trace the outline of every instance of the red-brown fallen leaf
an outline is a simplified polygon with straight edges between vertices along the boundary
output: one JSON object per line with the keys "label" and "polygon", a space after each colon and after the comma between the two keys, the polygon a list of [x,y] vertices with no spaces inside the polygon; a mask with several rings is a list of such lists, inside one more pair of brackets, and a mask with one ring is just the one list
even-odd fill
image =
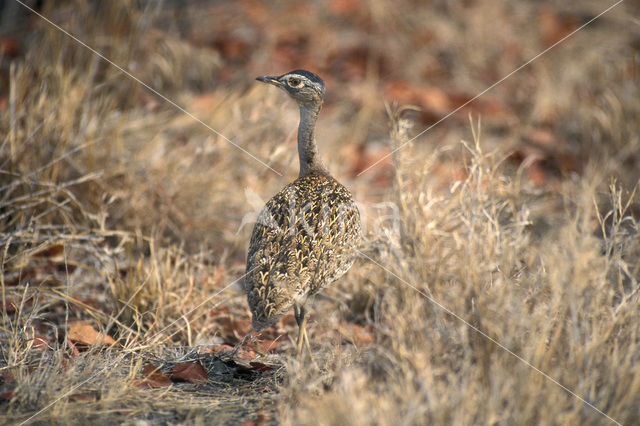
{"label": "red-brown fallen leaf", "polygon": [[554,133],[548,130],[544,129],[534,129],[522,137],[525,141],[538,147],[544,149],[554,150],[558,148],[559,143],[558,138]]}
{"label": "red-brown fallen leaf", "polygon": [[4,305],[1,310],[6,311],[7,314],[11,314],[16,313],[19,305],[20,304],[15,301],[7,300],[6,301]]}
{"label": "red-brown fallen leaf", "polygon": [[421,108],[423,121],[428,122],[435,122],[463,105],[466,105],[458,111],[458,114],[466,116],[469,109],[472,109],[475,113],[490,117],[501,116],[507,111],[506,106],[497,100],[489,98],[474,99],[474,95],[468,93],[458,92],[446,91],[437,87],[420,85],[410,85],[403,81],[395,81],[387,85],[385,91],[388,98],[396,100],[401,104],[412,104],[417,105]]}
{"label": "red-brown fallen leaf", "polygon": [[545,186],[547,179],[547,174],[541,166],[540,162],[537,161],[532,163],[528,169],[528,175],[529,179],[534,185],[539,186]]}
{"label": "red-brown fallen leaf", "polygon": [[579,20],[577,16],[565,13],[561,15],[557,11],[547,7],[542,10],[539,17],[540,28],[541,28],[544,40],[545,46],[549,46],[559,41],[577,28],[579,24]]}
{"label": "red-brown fallen leaf", "polygon": [[211,348],[212,353],[228,352],[233,350],[234,348],[231,346],[226,344],[222,344]]}
{"label": "red-brown fallen leaf", "polygon": [[254,359],[258,356],[257,355],[253,350],[243,349],[238,349],[237,353],[236,351],[238,357],[244,359]]}
{"label": "red-brown fallen leaf", "polygon": [[268,352],[277,348],[283,341],[277,340],[273,340],[267,339],[265,340],[260,340],[246,345],[251,348],[256,349],[260,352]]}
{"label": "red-brown fallen leaf", "polygon": [[139,388],[158,388],[162,387],[169,386],[171,383],[170,379],[156,367],[152,364],[148,364],[143,368],[142,373],[144,377],[141,379],[135,379],[132,381],[135,386]]}
{"label": "red-brown fallen leaf", "polygon": [[13,374],[14,373],[8,372],[1,375],[0,376],[0,380],[1,380],[5,383],[10,383],[15,382],[15,378]]}
{"label": "red-brown fallen leaf", "polygon": [[14,389],[10,389],[0,394],[0,399],[9,400],[10,400],[13,398],[14,394]]}
{"label": "red-brown fallen leaf", "polygon": [[265,22],[270,22],[270,13],[266,10],[265,6],[268,7],[266,4],[264,6],[260,1],[252,0],[247,0],[236,3],[242,6],[245,15],[256,27],[261,28]]}
{"label": "red-brown fallen leaf", "polygon": [[417,86],[412,86],[402,81],[397,81],[389,84],[386,88],[386,92],[388,97],[395,99],[401,104],[417,104],[422,108],[437,114],[446,114],[451,108],[451,104],[449,96],[445,91],[437,87]]}
{"label": "red-brown fallen leaf", "polygon": [[68,336],[71,341],[88,345],[107,345],[119,347],[123,347],[111,337],[95,330],[90,324],[76,323],[69,328]]}
{"label": "red-brown fallen leaf", "polygon": [[39,251],[34,255],[37,257],[48,257],[46,258],[58,257],[62,255],[64,251],[64,246],[61,244],[54,244]]}
{"label": "red-brown fallen leaf", "polygon": [[218,330],[224,341],[234,343],[232,342],[241,340],[240,336],[246,335],[252,330],[251,321],[249,318],[237,318],[229,314],[225,315],[223,314],[214,318],[215,323],[219,324]]}
{"label": "red-brown fallen leaf", "polygon": [[361,0],[331,0],[329,3],[328,8],[331,13],[338,16],[344,16],[353,14],[357,12],[361,6]]}
{"label": "red-brown fallen leaf", "polygon": [[255,419],[246,419],[242,424],[242,426],[259,426],[263,424],[270,419],[270,418],[262,413],[258,413]]}
{"label": "red-brown fallen leaf", "polygon": [[70,401],[79,402],[96,402],[98,399],[97,395],[88,393],[76,393],[69,395],[69,397],[68,397]]}
{"label": "red-brown fallen leaf", "polygon": [[251,46],[247,41],[232,37],[229,33],[222,33],[211,42],[212,47],[216,49],[224,58],[233,61],[245,61]]}
{"label": "red-brown fallen leaf", "polygon": [[[385,149],[381,149],[374,151],[365,151],[363,156],[359,158],[354,162],[352,163],[351,170],[351,175],[356,176],[370,168],[375,164],[374,168],[381,168],[383,169],[388,168],[392,165],[393,157],[389,155],[390,151]],[[386,187],[391,181],[379,181],[376,186],[381,186]]]}
{"label": "red-brown fallen leaf", "polygon": [[191,383],[200,384],[206,383],[208,376],[207,372],[201,364],[197,362],[182,362],[184,363],[177,364],[170,370],[169,377],[175,381],[186,381]]}
{"label": "red-brown fallen leaf", "polygon": [[287,313],[281,318],[281,322],[283,326],[297,325],[296,324],[295,315],[292,313]]}
{"label": "red-brown fallen leaf", "polygon": [[74,358],[80,354],[80,352],[76,345],[70,340],[72,339],[67,338],[66,340],[68,345],[72,352],[71,355],[72,358]]}
{"label": "red-brown fallen leaf", "polygon": [[354,344],[360,346],[372,344],[375,340],[370,331],[366,328],[356,324],[351,323],[347,323],[346,327],[348,331],[344,335]]}
{"label": "red-brown fallen leaf", "polygon": [[[72,366],[72,362],[70,359],[64,358],[61,361],[62,370],[64,371],[68,371],[68,369]],[[76,355],[72,356],[75,357],[75,356]]]}
{"label": "red-brown fallen leaf", "polygon": [[47,337],[39,334],[35,334],[34,337],[32,344],[32,348],[37,350],[44,351],[48,349],[49,347],[49,343],[50,343]]}
{"label": "red-brown fallen leaf", "polygon": [[262,372],[269,371],[273,369],[273,367],[257,361],[250,361],[249,363],[250,369],[260,372]]}
{"label": "red-brown fallen leaf", "polygon": [[228,315],[230,314],[230,308],[227,306],[217,306],[219,307],[212,308],[209,312],[209,316],[210,318],[214,318],[219,316]]}
{"label": "red-brown fallen leaf", "polygon": [[0,53],[2,56],[15,57],[20,53],[20,47],[19,42],[15,39],[4,37],[0,38]]}
{"label": "red-brown fallen leaf", "polygon": [[212,92],[207,92],[200,95],[194,98],[191,102],[191,107],[195,112],[203,114],[208,114],[212,113],[217,105],[216,100],[217,102],[216,95]]}

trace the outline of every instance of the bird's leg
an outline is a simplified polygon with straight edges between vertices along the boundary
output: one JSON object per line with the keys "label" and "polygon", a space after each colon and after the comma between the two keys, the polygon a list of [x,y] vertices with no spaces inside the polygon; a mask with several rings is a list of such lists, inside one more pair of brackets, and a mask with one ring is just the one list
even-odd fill
{"label": "bird's leg", "polygon": [[294,303],[294,311],[297,324],[298,324],[299,330],[297,342],[297,354],[299,358],[302,356],[302,346],[304,345],[309,354],[311,360],[315,363],[311,349],[310,343],[306,329],[307,317],[307,304],[311,301],[308,297],[303,304],[299,302]]}
{"label": "bird's leg", "polygon": [[[307,351],[308,351],[311,358],[313,361],[313,356],[310,345],[308,336],[306,330],[306,325],[303,329],[304,344],[305,344]],[[305,320],[305,326],[306,324],[306,318]]]}
{"label": "bird's leg", "polygon": [[[313,354],[311,350],[310,343],[306,329],[306,320],[307,316],[305,314],[304,326],[303,331],[304,343],[308,351],[311,358],[314,362],[315,364],[315,360],[313,358]],[[303,305],[302,304],[302,308],[306,314],[307,306],[309,306],[313,301],[314,295],[308,295]]]}
{"label": "bird's leg", "polygon": [[298,332],[297,345],[297,353],[299,358],[302,354],[302,347],[306,339],[307,342],[307,347],[309,347],[308,341],[308,337],[306,335],[306,328],[305,330],[306,322],[306,310],[304,304],[296,301],[294,304],[294,313],[297,324],[299,328]]}

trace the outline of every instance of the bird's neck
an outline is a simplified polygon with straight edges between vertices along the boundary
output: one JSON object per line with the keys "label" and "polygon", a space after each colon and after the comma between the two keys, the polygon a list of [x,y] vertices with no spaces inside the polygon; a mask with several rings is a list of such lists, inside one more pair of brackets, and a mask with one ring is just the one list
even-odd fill
{"label": "bird's neck", "polygon": [[300,105],[300,121],[298,131],[298,149],[300,164],[300,171],[299,175],[302,176],[311,173],[328,173],[319,155],[315,138],[315,127],[318,115],[322,105]]}

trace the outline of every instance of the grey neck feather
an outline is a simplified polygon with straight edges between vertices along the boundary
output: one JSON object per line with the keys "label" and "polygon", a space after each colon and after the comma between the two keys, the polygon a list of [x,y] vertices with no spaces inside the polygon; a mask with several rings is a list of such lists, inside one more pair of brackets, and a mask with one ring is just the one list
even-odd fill
{"label": "grey neck feather", "polygon": [[300,168],[299,177],[311,173],[316,173],[327,174],[328,172],[319,155],[315,139],[315,126],[321,105],[300,105],[300,121],[298,131],[298,149],[300,164]]}

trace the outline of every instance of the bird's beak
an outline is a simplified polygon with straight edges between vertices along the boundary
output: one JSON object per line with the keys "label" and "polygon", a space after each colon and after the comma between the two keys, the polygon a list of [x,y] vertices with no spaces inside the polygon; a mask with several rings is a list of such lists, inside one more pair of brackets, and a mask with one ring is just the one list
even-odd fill
{"label": "bird's beak", "polygon": [[280,87],[282,86],[282,83],[274,76],[260,76],[255,79],[261,82],[271,84]]}

